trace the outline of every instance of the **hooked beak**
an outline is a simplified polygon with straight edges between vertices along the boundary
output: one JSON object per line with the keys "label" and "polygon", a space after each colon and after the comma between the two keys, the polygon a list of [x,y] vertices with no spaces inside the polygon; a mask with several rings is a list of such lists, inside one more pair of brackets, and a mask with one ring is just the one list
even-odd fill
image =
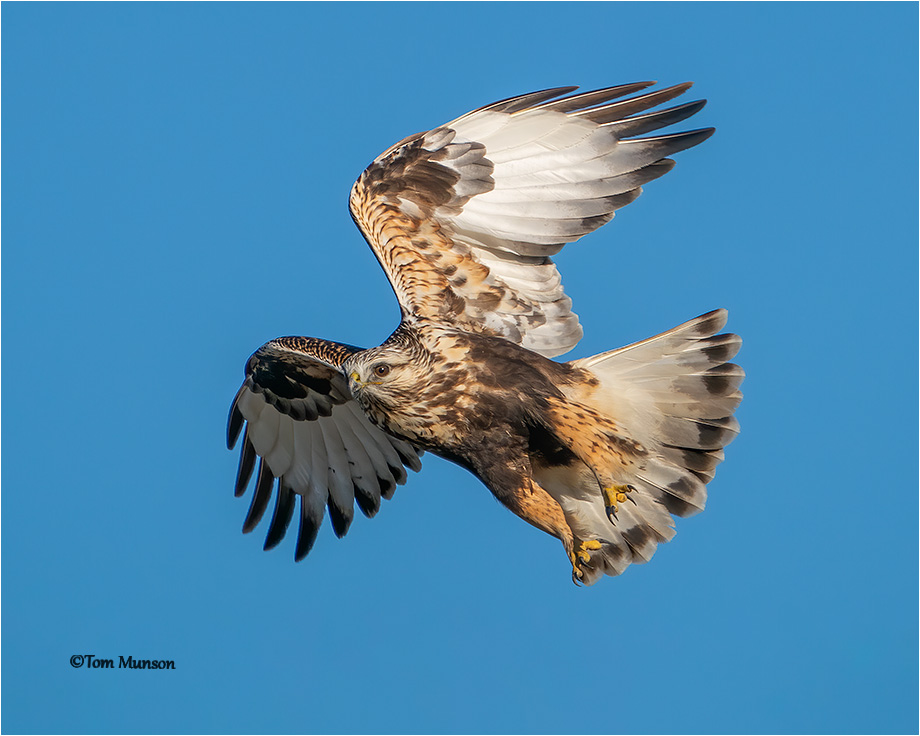
{"label": "hooked beak", "polygon": [[356,387],[363,387],[364,383],[360,381],[358,373],[355,371],[351,371],[348,376],[349,383],[352,390]]}

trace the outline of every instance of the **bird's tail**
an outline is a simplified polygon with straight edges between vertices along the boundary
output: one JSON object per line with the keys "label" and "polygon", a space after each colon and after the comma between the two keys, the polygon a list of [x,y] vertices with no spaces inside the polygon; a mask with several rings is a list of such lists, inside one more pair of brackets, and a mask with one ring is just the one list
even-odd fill
{"label": "bird's tail", "polygon": [[[724,456],[722,449],[736,437],[740,428],[733,415],[743,397],[739,389],[745,371],[729,362],[740,349],[741,339],[734,334],[717,334],[726,324],[727,312],[720,308],[646,340],[569,364],[589,373],[588,385],[572,389],[570,398],[620,428],[617,432],[636,444],[636,455],[624,465],[629,448],[610,453],[609,468],[583,470],[574,487],[560,502],[577,538],[602,541],[603,549],[592,557],[584,582],[592,583],[602,574],[619,574],[631,562],[647,562],[660,543],[674,537],[672,516],[689,516],[705,508],[707,485]],[[628,487],[626,502],[616,504],[616,512],[608,520],[603,502],[598,502],[597,481],[606,472]]]}

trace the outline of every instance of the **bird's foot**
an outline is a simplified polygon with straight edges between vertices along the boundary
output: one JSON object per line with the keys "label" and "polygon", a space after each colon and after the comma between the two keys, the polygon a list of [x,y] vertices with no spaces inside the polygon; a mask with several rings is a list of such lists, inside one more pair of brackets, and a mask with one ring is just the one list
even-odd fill
{"label": "bird's foot", "polygon": [[586,540],[579,543],[570,554],[570,558],[573,566],[572,578],[576,585],[580,583],[584,577],[584,566],[590,562],[591,556],[591,552],[602,548],[601,542],[594,540]]}
{"label": "bird's foot", "polygon": [[628,500],[635,504],[635,500],[627,494],[637,491],[634,486],[628,484],[624,485],[616,485],[602,489],[605,502],[605,511],[611,523],[615,522],[618,505],[624,503]]}

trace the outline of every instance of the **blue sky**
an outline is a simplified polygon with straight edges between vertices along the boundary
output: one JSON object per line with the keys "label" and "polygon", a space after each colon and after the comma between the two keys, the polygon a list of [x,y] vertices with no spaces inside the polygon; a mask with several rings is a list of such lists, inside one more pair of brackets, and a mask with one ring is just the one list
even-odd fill
{"label": "blue sky", "polygon": [[[917,4],[218,4],[4,4],[2,9],[3,125],[3,267],[2,724],[5,732],[908,732],[917,730]],[[644,338],[719,305],[730,309],[729,328],[746,339],[738,360],[747,369],[740,435],[711,486],[708,511],[678,524],[678,534],[649,564],[585,590],[573,587],[560,545],[503,510],[472,475],[433,456],[372,522],[360,517],[340,542],[326,523],[308,560],[293,564],[293,538],[265,554],[261,535],[239,533],[249,501],[232,498],[237,457],[224,448],[225,418],[249,353],[276,335],[303,333],[371,347],[387,337],[399,314],[388,285],[346,212],[348,187],[366,164],[393,142],[499,98],[556,85],[598,87],[645,79],[697,82],[690,95],[711,100],[694,120],[719,130],[603,229],[567,249],[556,259],[587,335],[570,356],[581,357]],[[70,667],[72,654],[173,659],[171,672],[95,671]]]}

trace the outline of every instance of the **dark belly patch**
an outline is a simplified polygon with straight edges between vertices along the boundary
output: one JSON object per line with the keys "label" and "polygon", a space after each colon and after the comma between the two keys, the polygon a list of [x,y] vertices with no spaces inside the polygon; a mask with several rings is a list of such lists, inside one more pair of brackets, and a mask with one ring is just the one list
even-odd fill
{"label": "dark belly patch", "polygon": [[555,435],[542,425],[528,425],[529,434],[528,441],[528,454],[539,464],[549,467],[566,466],[572,464],[577,458],[575,454],[561,443]]}

